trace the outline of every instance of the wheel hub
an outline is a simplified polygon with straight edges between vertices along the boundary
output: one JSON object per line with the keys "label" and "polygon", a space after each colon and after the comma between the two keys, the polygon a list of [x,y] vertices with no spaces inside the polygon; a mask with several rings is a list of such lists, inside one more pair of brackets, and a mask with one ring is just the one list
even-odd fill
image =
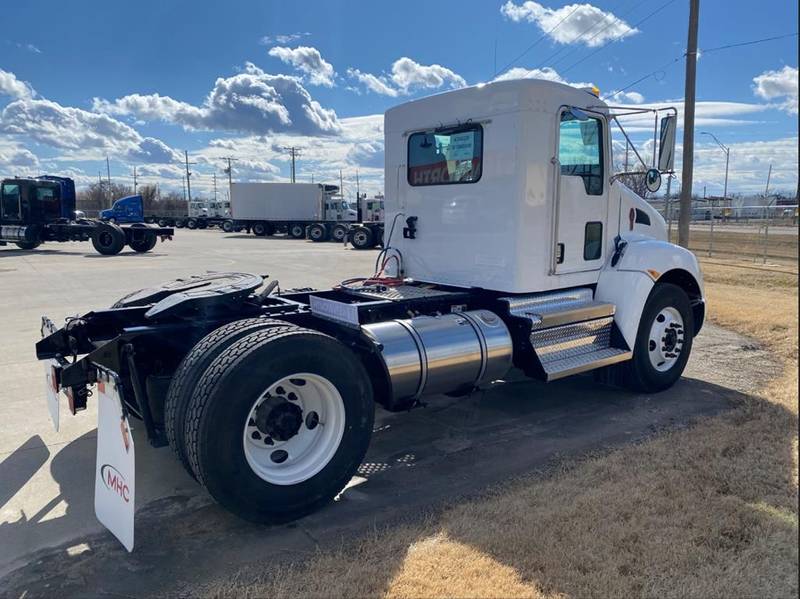
{"label": "wheel hub", "polygon": [[255,422],[258,429],[261,433],[278,441],[286,441],[297,434],[303,422],[302,410],[298,405],[280,397],[270,397],[257,408]]}
{"label": "wheel hub", "polygon": [[678,360],[682,351],[684,339],[684,331],[683,320],[678,310],[673,307],[667,307],[660,311],[653,322],[649,336],[648,351],[651,363],[655,369],[661,372],[665,372],[672,368]]}

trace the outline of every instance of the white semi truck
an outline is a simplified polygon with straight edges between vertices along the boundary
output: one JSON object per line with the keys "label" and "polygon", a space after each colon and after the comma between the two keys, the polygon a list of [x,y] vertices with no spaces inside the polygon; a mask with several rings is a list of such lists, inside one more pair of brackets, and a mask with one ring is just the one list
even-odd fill
{"label": "white semi truck", "polygon": [[332,185],[293,183],[232,183],[231,191],[232,227],[246,227],[257,236],[266,236],[282,232],[295,239],[307,238],[317,242],[329,240],[342,242],[347,233],[349,223],[356,220],[357,213],[338,193],[338,187]]}
{"label": "white semi truck", "polygon": [[[503,379],[511,367],[544,382],[592,370],[599,381],[654,394],[671,387],[681,376],[705,316],[703,280],[694,254],[668,242],[663,217],[612,175],[611,123],[621,112],[587,91],[547,81],[515,80],[470,87],[403,104],[386,112],[384,129],[387,230],[375,272],[320,290],[280,291],[257,274],[217,273],[189,277],[127,295],[111,308],[72,318],[59,330],[45,317],[36,355],[47,362],[50,413],[58,417],[59,389],[66,392],[72,412],[85,407],[90,387],[98,385],[99,418],[96,499],[98,517],[131,549],[133,541],[132,483],[136,473],[129,425],[141,426],[152,445],[169,445],[188,472],[225,508],[252,522],[280,522],[300,517],[331,501],[356,472],[371,439],[375,402],[392,411],[410,410],[432,393],[464,394]],[[661,170],[671,170],[676,118],[672,109],[663,120],[657,160]],[[651,169],[647,183],[655,190],[661,174]]]}
{"label": "white semi truck", "polygon": [[357,208],[358,214],[357,221],[351,224],[347,234],[346,241],[351,243],[355,249],[368,249],[373,248],[377,245],[382,245],[383,241],[385,216],[385,199],[383,195],[377,195],[369,199],[365,194],[357,199]]}

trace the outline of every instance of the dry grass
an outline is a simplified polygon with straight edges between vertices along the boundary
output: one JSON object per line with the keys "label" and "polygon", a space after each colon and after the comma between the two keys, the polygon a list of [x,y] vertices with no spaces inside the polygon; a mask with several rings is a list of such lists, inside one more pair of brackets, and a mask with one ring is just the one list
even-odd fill
{"label": "dry grass", "polygon": [[711,320],[760,340],[786,362],[786,372],[755,397],[746,399],[733,410],[694,427],[597,457],[589,457],[544,478],[521,480],[481,498],[448,509],[422,522],[376,533],[340,551],[322,551],[308,561],[265,572],[241,572],[237,578],[203,590],[209,595],[236,596],[541,597],[573,596],[796,597],[798,592],[797,433],[797,278],[711,265],[706,268]]}

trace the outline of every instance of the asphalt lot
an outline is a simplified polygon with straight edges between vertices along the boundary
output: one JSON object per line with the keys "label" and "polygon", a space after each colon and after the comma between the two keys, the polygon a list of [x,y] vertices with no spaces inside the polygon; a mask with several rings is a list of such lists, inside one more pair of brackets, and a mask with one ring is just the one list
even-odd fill
{"label": "asphalt lot", "polygon": [[137,429],[137,550],[129,556],[93,517],[93,493],[96,415],[94,405],[74,418],[62,410],[60,433],[54,433],[45,407],[43,368],[32,353],[42,313],[59,323],[67,316],[110,305],[128,292],[183,275],[212,270],[250,271],[279,279],[283,288],[306,286],[325,288],[347,277],[371,274],[376,253],[344,249],[339,245],[203,231],[178,230],[173,241],[158,245],[151,254],[124,253],[111,258],[97,255],[88,243],[51,244],[31,253],[0,247],[0,302],[4,317],[0,326],[0,367],[6,379],[0,393],[0,593],[43,595],[55,593],[136,594],[179,589],[204,577],[220,576],[265,559],[285,559],[339,543],[342,539],[481,491],[488,486],[547,466],[554,460],[641,439],[722,411],[776,371],[773,360],[749,340],[708,325],[697,341],[685,378],[672,390],[655,396],[636,395],[595,385],[590,375],[546,385],[509,375],[509,382],[463,399],[434,397],[425,408],[402,414],[378,413],[373,443],[354,485],[333,505],[292,525],[269,528],[245,524],[220,509],[183,471],[168,448],[151,449]]}

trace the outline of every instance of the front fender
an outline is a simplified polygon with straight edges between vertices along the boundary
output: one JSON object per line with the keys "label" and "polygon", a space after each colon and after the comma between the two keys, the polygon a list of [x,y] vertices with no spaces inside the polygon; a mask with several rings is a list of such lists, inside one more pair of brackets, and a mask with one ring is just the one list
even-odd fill
{"label": "front fender", "polygon": [[629,243],[617,264],[614,268],[608,264],[600,273],[595,294],[597,300],[614,303],[616,307],[615,322],[629,346],[633,347],[636,337],[643,309],[651,290],[658,281],[680,284],[694,302],[702,304],[704,295],[702,274],[695,255],[686,249],[664,241],[647,238],[625,240]]}

